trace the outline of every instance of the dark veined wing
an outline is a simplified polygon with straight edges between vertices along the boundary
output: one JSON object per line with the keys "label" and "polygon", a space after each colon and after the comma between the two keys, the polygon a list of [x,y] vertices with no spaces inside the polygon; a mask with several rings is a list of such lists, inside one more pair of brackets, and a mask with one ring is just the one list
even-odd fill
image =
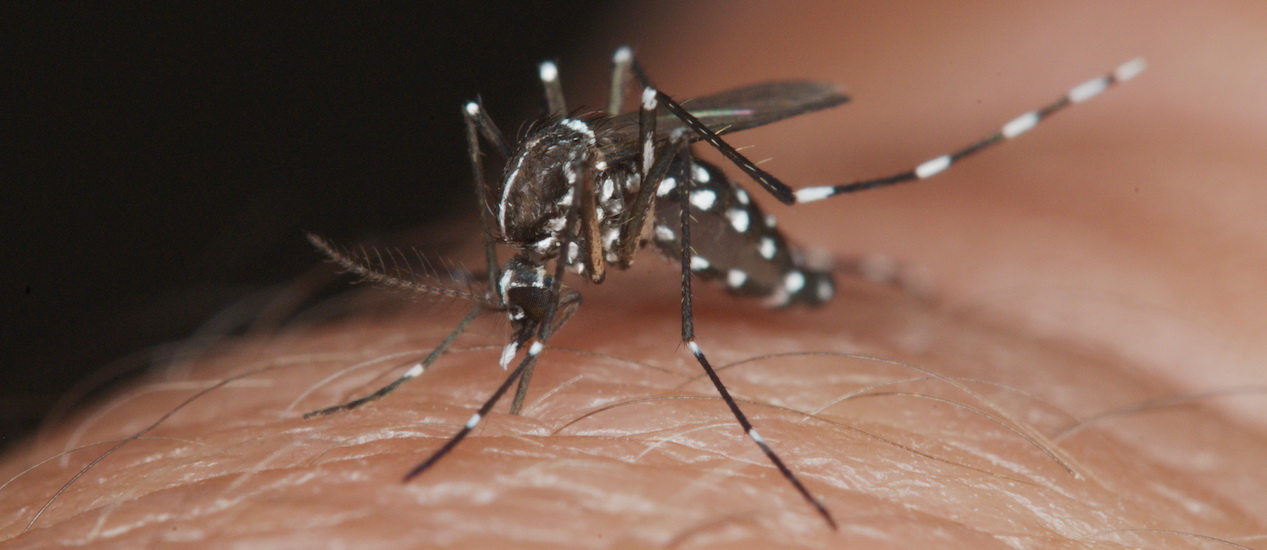
{"label": "dark veined wing", "polygon": [[[788,118],[840,105],[849,100],[835,83],[793,80],[762,83],[747,86],[704,97],[681,101],[682,106],[717,134],[726,134],[766,125]],[[621,150],[612,155],[618,160],[635,155],[638,129],[638,111],[617,115],[607,125],[604,134]],[[669,132],[685,126],[682,121],[670,113],[661,105],[658,110],[657,130],[660,135],[667,136]],[[693,133],[690,140],[697,141],[702,137]]]}

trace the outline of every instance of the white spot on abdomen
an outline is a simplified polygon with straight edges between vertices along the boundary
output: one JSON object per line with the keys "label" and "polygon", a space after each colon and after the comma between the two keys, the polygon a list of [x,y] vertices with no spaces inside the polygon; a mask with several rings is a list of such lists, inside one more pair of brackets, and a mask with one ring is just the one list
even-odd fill
{"label": "white spot on abdomen", "polygon": [[654,234],[657,241],[673,241],[676,237],[674,232],[670,227],[663,225],[657,225],[654,229]]}
{"label": "white spot on abdomen", "polygon": [[834,295],[834,286],[830,279],[825,277],[819,279],[816,290],[816,296],[820,302],[828,302]]}
{"label": "white spot on abdomen", "polygon": [[708,183],[711,179],[709,172],[702,166],[698,164],[692,164],[693,180],[700,183]]}
{"label": "white spot on abdomen", "polygon": [[762,257],[768,260],[772,260],[777,252],[777,247],[775,241],[770,237],[762,237],[759,244],[758,251]]}
{"label": "white spot on abdomen", "polygon": [[661,182],[657,190],[657,196],[662,197],[666,196],[672,192],[676,187],[677,183],[675,178],[669,177],[665,177]]}
{"label": "white spot on abdomen", "polygon": [[784,277],[784,288],[790,293],[795,293],[803,289],[806,281],[805,276],[800,271],[794,270],[787,273]]}
{"label": "white spot on abdomen", "polygon": [[690,203],[701,210],[707,211],[713,207],[717,198],[717,193],[711,190],[703,189],[705,190],[694,190],[691,194]]}

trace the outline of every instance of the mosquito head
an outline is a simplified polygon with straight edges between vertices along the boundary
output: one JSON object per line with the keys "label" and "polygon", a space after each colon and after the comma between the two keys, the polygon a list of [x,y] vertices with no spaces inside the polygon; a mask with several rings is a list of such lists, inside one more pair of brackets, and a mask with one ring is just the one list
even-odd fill
{"label": "mosquito head", "polygon": [[498,286],[507,309],[507,313],[517,333],[524,327],[538,323],[543,319],[550,304],[553,279],[541,264],[532,260],[526,256],[522,255],[514,257],[504,266]]}

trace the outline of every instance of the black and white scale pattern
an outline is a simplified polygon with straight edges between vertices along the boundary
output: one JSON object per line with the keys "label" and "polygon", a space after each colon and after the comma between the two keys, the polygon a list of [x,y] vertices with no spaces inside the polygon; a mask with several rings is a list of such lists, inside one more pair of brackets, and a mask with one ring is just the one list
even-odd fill
{"label": "black and white scale pattern", "polygon": [[[560,257],[560,233],[566,229],[575,235],[563,260],[574,273],[586,274],[581,251],[588,249],[590,236],[579,230],[577,219],[568,225],[567,212],[576,199],[577,180],[587,171],[594,177],[598,246],[604,261],[615,265],[620,259],[614,249],[622,231],[621,218],[640,189],[641,177],[636,166],[626,162],[613,164],[595,158],[601,149],[594,146],[607,120],[591,117],[559,119],[532,130],[507,167],[496,213],[504,242],[545,258]],[[829,271],[807,266],[801,254],[778,229],[774,216],[763,212],[747,192],[715,166],[696,159],[690,164],[693,191],[688,202],[692,211],[692,257],[689,265],[694,276],[705,281],[720,281],[730,293],[740,297],[761,299],[767,307],[823,304],[834,296],[834,281]],[[682,186],[676,177],[666,176],[659,182],[654,201],[654,215],[649,217],[640,245],[651,243],[671,261],[680,257],[680,195]],[[536,282],[507,280],[501,285],[503,292],[528,286],[544,288],[545,273]],[[557,167],[566,185],[538,176],[545,167]],[[669,167],[670,174],[683,173],[679,166]]]}
{"label": "black and white scale pattern", "polygon": [[[619,48],[612,59],[612,87],[606,111],[578,114],[568,113],[554,63],[540,65],[548,115],[515,144],[508,143],[478,101],[466,104],[467,138],[475,185],[482,202],[481,219],[490,273],[489,293],[469,294],[396,280],[338,252],[316,237],[313,242],[339,264],[373,282],[444,295],[464,295],[477,305],[434,352],[392,383],[365,397],[308,413],[306,418],[351,409],[385,396],[407,380],[420,376],[482,309],[505,311],[514,331],[499,360],[504,369],[521,357],[498,388],[448,441],[406,475],[406,481],[428,470],[476,428],[513,384],[520,383],[510,412],[518,412],[535,364],[555,330],[561,328],[581,304],[580,294],[561,283],[568,269],[601,284],[606,268],[628,269],[639,249],[650,245],[680,263],[682,272],[682,339],[744,431],[801,496],[833,529],[837,526],[829,511],[761,436],[726,387],[695,338],[691,291],[692,279],[718,282],[736,296],[762,299],[767,306],[818,305],[834,297],[833,276],[822,266],[809,265],[745,191],[716,167],[691,155],[691,142],[703,142],[715,148],[764,191],[787,206],[936,176],[961,160],[1030,131],[1049,115],[1097,96],[1114,85],[1132,79],[1145,68],[1142,58],[1126,62],[1111,72],[1077,85],[1053,102],[1008,121],[983,139],[920,163],[910,170],[882,177],[794,189],[761,169],[721,138],[720,132],[732,133],[843,104],[849,100],[833,83],[793,80],[750,85],[681,103],[656,88],[626,48]],[[485,178],[481,143],[487,143],[505,164],[498,183]],[[642,88],[638,111],[622,113],[625,89],[632,77]],[[514,257],[499,267],[495,247],[498,243],[514,250]]]}
{"label": "black and white scale pattern", "polygon": [[[774,216],[763,212],[745,191],[716,167],[696,159],[690,168],[693,187],[688,203],[692,214],[690,268],[694,276],[704,281],[721,281],[729,292],[737,296],[762,298],[766,306],[817,305],[830,301],[834,294],[834,282],[830,272],[808,266],[799,251],[792,247],[778,228]],[[681,241],[678,231],[681,209],[680,194],[683,188],[676,178],[666,176],[657,189],[652,242],[668,257],[676,259],[681,255]]]}

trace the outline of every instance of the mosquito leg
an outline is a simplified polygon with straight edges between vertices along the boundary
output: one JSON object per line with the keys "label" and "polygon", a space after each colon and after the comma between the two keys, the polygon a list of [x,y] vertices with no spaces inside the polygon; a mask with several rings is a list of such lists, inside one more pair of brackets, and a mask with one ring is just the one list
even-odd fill
{"label": "mosquito leg", "polygon": [[[480,205],[484,205],[487,192],[478,137],[481,133],[505,156],[509,156],[509,149],[496,126],[485,113],[478,102],[469,102],[464,109],[466,125],[466,136],[475,190]],[[346,410],[350,410],[379,399],[394,391],[406,382],[420,375],[445,352],[476,316],[490,305],[487,300],[474,297],[479,302],[443,341],[422,361],[411,368],[402,376],[386,386],[366,396],[344,403],[305,413],[304,418],[323,416]],[[379,274],[342,254],[320,238],[310,235],[309,239],[324,252],[347,269],[374,283],[400,287],[409,290],[416,285]],[[504,310],[496,285],[500,276],[495,247],[491,232],[492,222],[486,208],[479,208],[484,238],[492,307]],[[443,293],[443,289],[429,290],[423,287],[424,291]]]}
{"label": "mosquito leg", "polygon": [[[657,101],[705,141],[715,148],[776,198],[786,204],[794,204],[795,196],[792,189],[773,176],[761,169],[726,142],[715,132],[688,111],[680,104],[662,91],[655,90]],[[656,89],[637,61],[631,61],[631,70],[644,88]]]}
{"label": "mosquito leg", "polygon": [[[544,342],[553,331],[545,331],[546,337],[541,337],[529,347],[527,354],[511,372],[489,399],[470,417],[464,426],[455,434],[439,449],[405,475],[404,481],[409,481],[426,471],[451,451],[474,430],[509,389],[536,361],[539,354],[544,348]],[[579,294],[578,299],[564,304],[563,314],[556,326],[562,325],[580,305]]]}
{"label": "mosquito leg", "polygon": [[408,472],[404,477],[404,481],[409,481],[425,471],[445,456],[463,440],[483,419],[507,391],[511,385],[515,383],[527,368],[534,363],[542,347],[541,342],[536,342],[529,348],[528,353],[502,383],[490,398],[468,420],[464,426],[439,449],[431,454],[428,458]]}
{"label": "mosquito leg", "polygon": [[368,395],[345,403],[316,410],[305,413],[303,417],[307,419],[353,409],[377,400],[389,394],[408,381],[422,374],[437,360],[444,354],[460,334],[466,330],[471,322],[485,309],[482,305],[477,305],[467,314],[441,343],[425,358],[420,362],[412,366],[408,371],[391,383]]}
{"label": "mosquito leg", "polygon": [[614,53],[612,62],[613,66],[610,85],[610,94],[607,109],[607,115],[614,116],[620,114],[624,101],[624,93],[633,57],[631,49],[627,46],[622,46]]}
{"label": "mosquito leg", "polygon": [[[496,226],[487,202],[490,192],[487,181],[484,176],[477,133],[481,133],[503,152],[503,158],[508,158],[510,153],[496,126],[477,103],[471,102],[466,106],[467,136],[478,203],[488,271],[490,294],[504,308],[500,264],[497,257],[495,240]],[[557,77],[557,69],[552,62],[545,62],[540,67],[540,74],[551,110],[558,109],[561,114],[565,108],[561,89]],[[535,363],[535,358],[522,364],[520,383],[510,413],[516,415],[520,412]],[[518,349],[526,340],[527,335],[517,336],[510,350]]]}
{"label": "mosquito leg", "polygon": [[690,241],[690,194],[694,186],[691,174],[691,161],[689,153],[688,142],[679,131],[674,138],[676,160],[670,174],[679,180],[684,187],[679,196],[681,207],[681,245],[682,301],[681,319],[682,339],[687,345],[744,431],[783,475],[823,518],[834,531],[838,525],[825,506],[813,496],[800,480],[757,432],[715,371],[695,339],[691,285],[691,272],[693,263],[699,260],[693,253]]}
{"label": "mosquito leg", "polygon": [[390,274],[381,256],[375,263],[365,259],[366,253],[355,256],[345,253],[318,236],[309,233],[308,240],[331,260],[349,272],[357,275],[364,281],[380,286],[410,292],[465,299],[475,304],[471,311],[424,360],[416,364],[398,379],[369,395],[344,403],[306,413],[303,418],[311,418],[353,409],[386,396],[407,381],[420,375],[445,353],[459,335],[466,330],[472,320],[481,312],[488,309],[499,310],[506,308],[499,302],[495,302],[485,295],[478,295],[420,282],[403,279]]}
{"label": "mosquito leg", "polygon": [[[404,481],[409,481],[424,472],[445,456],[473,431],[515,382],[534,366],[538,356],[554,333],[568,320],[579,307],[582,301],[579,294],[571,291],[564,295],[561,283],[566,265],[565,261],[556,261],[554,278],[551,283],[550,301],[541,320],[536,327],[536,341],[529,347],[526,355],[484,404],[473,414],[459,431],[455,434],[439,449],[405,475]],[[572,239],[565,235],[561,243],[565,250]],[[577,207],[574,202],[570,215],[575,216]]]}
{"label": "mosquito leg", "polygon": [[[1096,96],[1111,86],[1131,79],[1144,69],[1145,63],[1141,57],[1120,66],[1110,73],[1076,86],[1058,100],[1040,109],[1026,113],[1006,123],[995,133],[968,146],[924,162],[907,172],[840,185],[803,188],[793,192],[791,188],[756,165],[723,140],[712,130],[670,97],[662,92],[657,92],[660,101],[670,112],[784,204],[806,203],[837,195],[927,178],[942,172],[956,162],[1001,142],[1018,136],[1033,128],[1038,122],[1056,112]],[[635,61],[631,66],[634,74],[644,86],[651,86],[650,80]]]}
{"label": "mosquito leg", "polygon": [[653,207],[653,201],[657,194],[660,182],[672,161],[672,155],[668,155],[661,159],[655,159],[656,111],[659,103],[656,92],[653,88],[645,88],[640,105],[639,130],[639,148],[641,185],[638,192],[624,214],[625,219],[621,221],[622,232],[616,248],[617,266],[628,269],[638,248],[638,244],[647,215]]}
{"label": "mosquito leg", "polygon": [[[601,245],[597,215],[598,205],[594,189],[594,172],[589,166],[590,159],[586,157],[576,172],[568,175],[568,180],[575,190],[575,199],[570,202],[565,220],[579,220],[578,231],[587,238],[583,238],[562,232],[559,245],[560,255],[555,261],[555,270],[549,294],[550,298],[539,325],[538,343],[544,343],[555,329],[550,325],[562,298],[561,283],[567,266],[580,262],[589,271],[588,275],[595,284],[602,281],[605,267]],[[511,414],[520,414],[535,366],[529,363],[523,370],[510,410]],[[574,298],[566,302],[579,305],[579,294]]]}
{"label": "mosquito leg", "polygon": [[595,171],[588,168],[588,158],[585,166],[579,170],[574,185],[576,199],[579,203],[577,210],[579,221],[579,236],[571,241],[568,248],[561,252],[567,265],[575,265],[578,261],[583,265],[586,276],[597,285],[604,280],[607,266],[601,233],[603,229],[599,215],[601,207],[596,188]]}
{"label": "mosquito leg", "polygon": [[489,292],[492,298],[500,303],[501,292],[498,286],[500,277],[499,264],[494,237],[495,227],[488,204],[489,191],[483,168],[483,162],[478,136],[481,132],[502,154],[503,158],[509,157],[509,149],[496,126],[484,111],[478,102],[469,102],[464,109],[464,115],[469,158],[472,170],[473,188],[477,198],[477,208],[480,217],[489,285]]}
{"label": "mosquito leg", "polygon": [[[503,159],[509,158],[512,152],[507,142],[496,125],[487,114],[479,100],[466,103],[463,110],[467,123],[475,126],[480,134],[498,151]],[[479,148],[477,143],[473,148],[473,152],[478,152]],[[476,182],[479,186],[484,184]],[[486,201],[481,200],[481,204]]]}
{"label": "mosquito leg", "polygon": [[655,162],[655,153],[654,140],[657,129],[657,118],[656,113],[658,106],[658,97],[657,92],[654,88],[646,87],[643,92],[639,108],[639,149],[641,176],[645,181]]}
{"label": "mosquito leg", "polygon": [[[554,323],[554,327],[548,331],[542,332],[543,336],[539,336],[538,340],[545,343],[559,327],[563,326],[581,304],[582,298],[579,293],[566,289],[562,289],[567,291],[560,298],[563,308],[562,313]],[[525,367],[509,409],[510,414],[519,415],[522,410],[532,375],[535,369],[535,363],[531,363]]]}
{"label": "mosquito leg", "polygon": [[[470,296],[478,303],[447,337],[422,361],[411,368],[403,375],[391,383],[368,395],[348,402],[305,413],[304,418],[311,418],[353,409],[386,396],[408,381],[420,375],[444,353],[480,312],[487,308],[504,309],[497,286],[500,275],[494,241],[492,237],[492,221],[486,207],[479,208],[485,246],[490,292],[488,297]],[[472,101],[465,106],[466,136],[474,183],[474,189],[480,205],[485,205],[487,189],[479,140],[480,133],[504,156],[509,156],[509,149],[496,126],[483,110],[479,103]],[[310,235],[308,240],[345,268],[357,274],[369,282],[411,290],[466,297],[465,293],[400,280],[375,270],[341,253],[332,246],[314,235]]]}
{"label": "mosquito leg", "polygon": [[1140,73],[1145,67],[1143,58],[1137,58],[1118,67],[1111,72],[1076,86],[1059,99],[1039,109],[1025,113],[1002,125],[998,131],[970,145],[921,163],[911,170],[888,176],[839,185],[802,188],[795,192],[796,203],[804,203],[819,200],[842,194],[866,190],[910,181],[926,179],[942,172],[958,161],[1027,132],[1052,114],[1096,96],[1112,86],[1129,80]]}
{"label": "mosquito leg", "polygon": [[540,64],[539,69],[539,75],[544,88],[548,111],[548,115],[552,117],[562,117],[567,115],[566,104],[558,77],[558,70],[556,65],[552,61],[547,61]]}
{"label": "mosquito leg", "polygon": [[[541,335],[536,340],[544,342],[556,327],[549,327],[549,319],[554,318],[555,310],[560,303],[565,267],[580,261],[589,271],[590,280],[601,284],[603,279],[603,255],[602,244],[598,237],[598,220],[597,216],[598,200],[594,198],[594,171],[584,168],[575,183],[580,188],[569,210],[568,219],[580,218],[579,231],[587,238],[567,237],[560,241],[560,257],[555,262],[554,282],[550,291],[551,301],[541,324]],[[528,384],[532,383],[532,365],[524,370],[511,404],[511,414],[518,414],[523,407],[523,401],[528,393]],[[580,303],[580,294],[571,293],[566,303]]]}
{"label": "mosquito leg", "polygon": [[[585,266],[590,280],[597,284],[603,280],[605,268],[597,215],[598,204],[594,188],[594,171],[589,168],[587,158],[576,172],[574,182],[569,175],[569,182],[574,186],[576,198],[571,202],[566,219],[573,220],[579,219],[578,232],[586,238],[565,235],[560,241],[560,257],[556,259],[553,287],[549,295],[553,298],[547,307],[548,314],[543,316],[544,320],[551,319],[560,299],[561,283],[567,266],[580,262]],[[530,365],[524,371],[511,406],[511,414],[520,414],[531,379],[534,367]],[[541,330],[545,331],[551,328],[543,322]]]}

